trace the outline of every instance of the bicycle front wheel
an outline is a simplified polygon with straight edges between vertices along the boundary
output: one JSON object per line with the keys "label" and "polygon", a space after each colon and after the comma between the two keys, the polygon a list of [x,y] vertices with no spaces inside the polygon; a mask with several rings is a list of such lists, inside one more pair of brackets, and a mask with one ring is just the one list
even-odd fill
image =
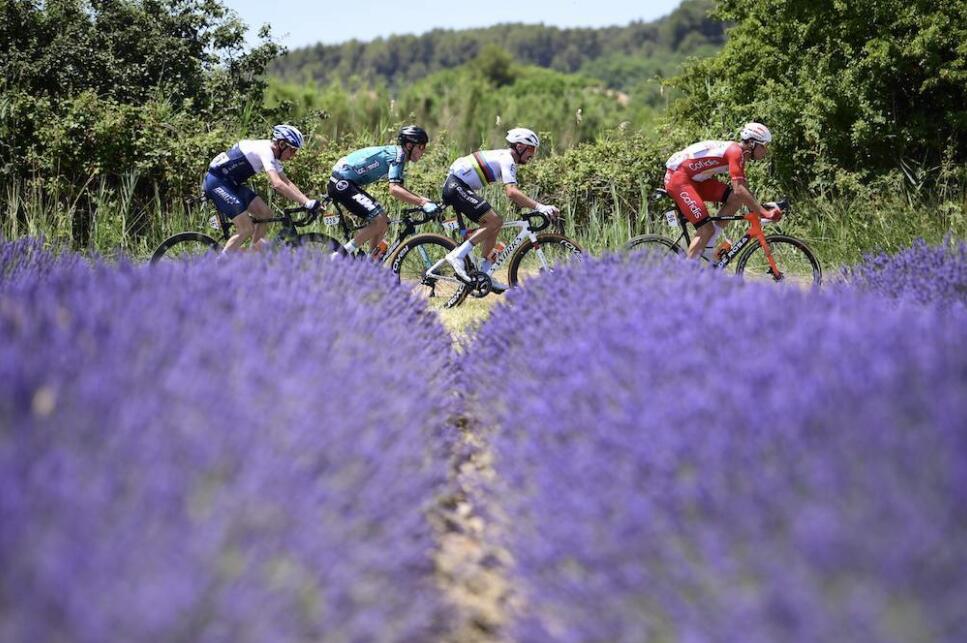
{"label": "bicycle front wheel", "polygon": [[153,265],[162,261],[189,261],[210,253],[217,252],[220,247],[218,242],[213,238],[205,234],[196,232],[182,232],[165,239],[154,252],[150,260]]}
{"label": "bicycle front wheel", "polygon": [[545,233],[537,236],[536,243],[526,242],[517,249],[511,258],[508,270],[508,277],[509,285],[516,286],[529,279],[547,272],[552,272],[556,269],[580,258],[582,250],[575,242],[560,234],[554,233]]}
{"label": "bicycle front wheel", "polygon": [[783,235],[771,235],[766,237],[766,241],[780,274],[775,274],[764,249],[758,241],[753,241],[739,258],[735,273],[746,279],[793,285],[803,288],[817,287],[821,285],[822,274],[819,262],[809,247],[803,242],[795,238]]}
{"label": "bicycle front wheel", "polygon": [[445,261],[446,254],[458,246],[453,240],[445,236],[432,233],[414,235],[403,243],[392,259],[391,269],[402,284],[410,288],[420,296],[426,298],[433,308],[451,308],[461,304],[469,293],[469,287],[458,279],[449,263]]}
{"label": "bicycle front wheel", "polygon": [[341,245],[336,239],[322,233],[316,232],[300,233],[295,239],[294,246],[305,246],[329,254],[339,249]]}

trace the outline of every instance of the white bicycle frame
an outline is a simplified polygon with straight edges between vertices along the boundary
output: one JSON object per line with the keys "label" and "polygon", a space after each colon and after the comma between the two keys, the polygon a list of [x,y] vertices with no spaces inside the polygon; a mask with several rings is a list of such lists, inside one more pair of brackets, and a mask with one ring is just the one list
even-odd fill
{"label": "white bicycle frame", "polygon": [[[507,245],[497,256],[491,267],[489,274],[493,274],[527,239],[536,244],[537,240],[537,234],[531,230],[527,220],[518,220],[504,223],[501,228],[520,228],[520,231],[511,243]],[[425,275],[439,280],[450,281],[463,284],[464,282],[453,276],[437,274],[435,271],[444,264],[447,263],[445,257],[435,263],[426,271]],[[535,249],[541,265],[543,271],[549,270],[550,266],[545,257],[542,249],[538,245]],[[428,265],[430,261],[424,249],[419,248],[424,265]],[[471,238],[471,241],[482,234],[482,230],[478,230]]]}

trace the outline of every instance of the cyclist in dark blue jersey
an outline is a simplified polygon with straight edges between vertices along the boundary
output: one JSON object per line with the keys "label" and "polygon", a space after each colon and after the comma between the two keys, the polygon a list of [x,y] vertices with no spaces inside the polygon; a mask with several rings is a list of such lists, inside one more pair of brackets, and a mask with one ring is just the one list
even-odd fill
{"label": "cyclist in dark blue jersey", "polygon": [[[397,145],[367,147],[353,152],[339,159],[334,167],[327,188],[328,195],[352,213],[369,223],[342,247],[346,254],[351,255],[369,241],[372,250],[381,241],[389,225],[389,220],[382,205],[362,188],[367,185],[385,178],[389,180],[389,191],[391,196],[414,206],[421,206],[424,212],[432,215],[439,211],[439,206],[429,199],[415,194],[404,187],[404,167],[407,162],[416,162],[423,156],[428,140],[428,133],[420,127],[409,125],[398,130]],[[340,255],[338,250],[332,257]]]}
{"label": "cyclist in dark blue jersey", "polygon": [[259,249],[266,231],[266,224],[253,224],[250,215],[260,218],[270,218],[273,214],[264,200],[244,183],[259,172],[266,172],[271,186],[275,191],[311,211],[319,208],[319,201],[307,198],[284,173],[283,162],[290,160],[304,144],[304,137],[297,128],[285,124],[274,126],[271,140],[242,140],[226,152],[218,155],[210,164],[204,182],[204,194],[213,201],[217,210],[235,224],[236,232],[225,245],[225,252],[238,250],[247,239],[252,238],[252,249]]}

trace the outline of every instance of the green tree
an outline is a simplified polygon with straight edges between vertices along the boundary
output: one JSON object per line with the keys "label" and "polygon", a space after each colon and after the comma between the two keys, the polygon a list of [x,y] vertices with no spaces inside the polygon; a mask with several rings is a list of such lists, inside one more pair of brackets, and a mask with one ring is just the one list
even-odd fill
{"label": "green tree", "polygon": [[909,164],[933,166],[945,156],[957,163],[965,160],[967,121],[967,2],[950,0],[817,0],[807,3],[791,0],[720,0],[716,16],[735,23],[725,47],[714,57],[692,62],[676,81],[685,97],[672,105],[672,117],[695,135],[732,136],[744,120],[763,120],[776,134],[773,165],[780,180],[817,187],[832,184],[846,172],[865,181]]}

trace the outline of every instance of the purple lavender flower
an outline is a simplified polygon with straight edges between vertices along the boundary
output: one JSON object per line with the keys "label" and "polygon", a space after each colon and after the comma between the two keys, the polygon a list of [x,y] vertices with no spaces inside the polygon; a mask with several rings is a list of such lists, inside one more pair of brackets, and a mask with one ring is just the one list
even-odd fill
{"label": "purple lavender flower", "polygon": [[[511,632],[518,641],[864,641],[959,640],[965,627],[963,605],[967,604],[967,513],[964,509],[967,469],[967,317],[962,307],[925,307],[914,301],[886,299],[863,288],[807,293],[739,281],[675,259],[654,267],[637,258],[611,256],[569,267],[513,293],[483,326],[467,357],[467,370],[474,373],[476,413],[493,421],[489,436],[497,477],[477,501],[495,508],[491,517],[516,563],[512,571],[522,607]],[[948,297],[957,289],[944,287],[932,300]]]}
{"label": "purple lavender flower", "polygon": [[894,255],[868,255],[861,264],[844,270],[844,277],[852,287],[860,290],[874,292],[893,298],[906,298],[924,304],[967,306],[967,242],[947,238],[940,245],[930,246],[923,240],[919,240],[910,248]]}
{"label": "purple lavender flower", "polygon": [[435,317],[382,270],[365,262],[333,262],[306,252],[150,267],[122,262],[115,265],[44,253],[36,241],[0,245],[0,558],[0,640],[159,641],[425,640],[446,624],[449,614],[433,583],[432,534],[424,516],[446,481],[442,450],[452,388],[450,339]]}

